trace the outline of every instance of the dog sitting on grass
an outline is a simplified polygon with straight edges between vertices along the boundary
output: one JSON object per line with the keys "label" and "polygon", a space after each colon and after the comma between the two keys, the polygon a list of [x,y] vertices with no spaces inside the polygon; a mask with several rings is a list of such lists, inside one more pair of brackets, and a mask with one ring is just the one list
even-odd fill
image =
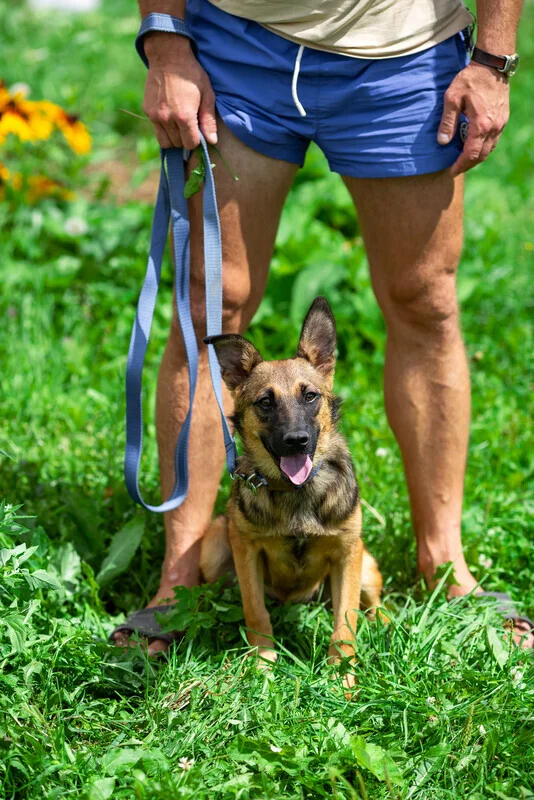
{"label": "dog sitting on grass", "polygon": [[[348,447],[337,428],[339,400],[332,393],[335,364],[336,332],[334,317],[324,297],[315,299],[304,322],[295,358],[265,362],[254,346],[240,335],[218,335],[204,340],[214,346],[223,378],[235,401],[234,425],[244,445],[226,515],[215,520],[202,541],[201,568],[204,578],[210,582],[235,568],[240,587],[249,642],[264,661],[276,661],[271,621],[264,600],[264,592],[279,600],[301,602],[310,599],[329,577],[335,624],[329,651],[330,663],[338,663],[343,657],[354,658],[357,609],[379,606],[383,579],[373,557],[365,550],[361,536],[361,510],[358,485]],[[353,676],[345,675],[345,687],[353,686]]]}

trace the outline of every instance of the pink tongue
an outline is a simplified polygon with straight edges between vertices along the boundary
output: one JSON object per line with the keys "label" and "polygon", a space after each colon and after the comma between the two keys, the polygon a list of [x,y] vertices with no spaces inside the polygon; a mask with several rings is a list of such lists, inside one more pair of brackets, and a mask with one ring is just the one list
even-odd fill
{"label": "pink tongue", "polygon": [[280,468],[295,485],[300,485],[306,481],[312,469],[312,461],[309,455],[301,454],[300,455],[280,457]]}

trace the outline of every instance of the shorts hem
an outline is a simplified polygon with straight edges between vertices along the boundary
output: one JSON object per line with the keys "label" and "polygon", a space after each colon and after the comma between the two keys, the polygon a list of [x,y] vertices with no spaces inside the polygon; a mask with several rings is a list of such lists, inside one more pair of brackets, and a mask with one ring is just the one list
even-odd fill
{"label": "shorts hem", "polygon": [[282,145],[268,142],[257,137],[236,119],[235,113],[231,108],[227,107],[217,99],[216,102],[217,110],[223,122],[234,135],[241,141],[255,151],[274,159],[288,162],[302,167],[305,160],[306,150],[303,151],[299,148],[293,148],[287,145]]}
{"label": "shorts hem", "polygon": [[328,159],[329,166],[331,171],[346,177],[365,178],[406,177],[434,173],[451,167],[460,155],[461,149],[455,150],[438,157],[428,157],[419,159],[385,163],[358,164],[353,162],[341,162]]}

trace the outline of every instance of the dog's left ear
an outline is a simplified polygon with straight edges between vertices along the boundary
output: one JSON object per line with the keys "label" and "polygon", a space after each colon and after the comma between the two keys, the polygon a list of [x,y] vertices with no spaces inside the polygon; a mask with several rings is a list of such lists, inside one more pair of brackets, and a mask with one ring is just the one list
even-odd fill
{"label": "dog's left ear", "polygon": [[312,304],[307,314],[303,324],[297,352],[297,357],[305,358],[320,372],[331,385],[333,381],[333,376],[335,367],[336,335],[335,321],[329,305],[324,297],[317,297]]}
{"label": "dog's left ear", "polygon": [[237,334],[226,334],[207,337],[203,340],[205,344],[210,344],[214,346],[221,370],[222,377],[229,390],[236,390],[248,377],[254,368],[263,360],[260,354],[248,340]]}

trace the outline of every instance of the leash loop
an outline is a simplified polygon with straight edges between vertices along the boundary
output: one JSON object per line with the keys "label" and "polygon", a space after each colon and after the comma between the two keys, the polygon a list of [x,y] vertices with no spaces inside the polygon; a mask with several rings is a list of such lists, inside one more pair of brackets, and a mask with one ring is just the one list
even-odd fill
{"label": "leash loop", "polygon": [[[184,197],[185,179],[184,152],[181,148],[161,149],[160,181],[153,220],[147,269],[139,300],[131,337],[126,370],[126,443],[124,471],[127,490],[134,501],[153,512],[165,512],[180,507],[188,493],[188,450],[192,411],[198,372],[198,348],[191,313],[189,290],[190,280],[190,231],[187,201]],[[142,373],[160,281],[162,262],[170,225],[172,229],[174,248],[174,267],[176,310],[183,336],[189,375],[189,409],[177,440],[174,459],[175,471],[175,484],[169,497],[159,506],[150,505],[143,500],[139,487],[139,472],[143,440],[142,395]],[[213,175],[206,141],[201,133],[201,140],[206,166],[203,197],[204,248],[206,295],[206,336],[213,336],[222,333],[222,252],[220,227]],[[208,345],[208,354],[211,378],[221,417],[228,470],[232,476],[236,468],[237,450],[223,409],[221,373],[213,346]]]}

